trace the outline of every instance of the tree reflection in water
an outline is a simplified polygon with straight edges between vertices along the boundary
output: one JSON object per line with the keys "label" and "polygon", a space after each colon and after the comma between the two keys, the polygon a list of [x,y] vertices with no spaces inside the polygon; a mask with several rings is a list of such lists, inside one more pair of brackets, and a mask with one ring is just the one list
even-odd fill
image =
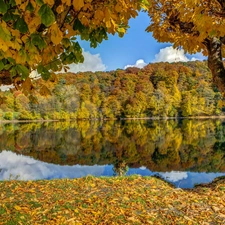
{"label": "tree reflection in water", "polygon": [[151,120],[101,121],[54,122],[48,123],[0,124],[0,151],[9,150],[46,162],[63,165],[114,165],[114,171],[119,175],[126,173],[127,167],[132,168],[137,168],[144,166],[152,171],[164,172],[171,171],[225,172],[225,122],[222,120],[186,120],[181,121],[175,120],[161,120],[157,121]]}

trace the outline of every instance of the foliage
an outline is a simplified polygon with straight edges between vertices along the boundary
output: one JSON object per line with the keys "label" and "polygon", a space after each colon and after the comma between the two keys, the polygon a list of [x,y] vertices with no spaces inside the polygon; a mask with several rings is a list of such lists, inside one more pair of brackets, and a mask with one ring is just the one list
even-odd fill
{"label": "foliage", "polygon": [[[108,34],[117,34],[121,37],[125,34],[128,27],[129,19],[137,16],[139,11],[143,9],[148,12],[151,22],[146,31],[153,32],[153,36],[160,42],[169,42],[174,44],[174,47],[183,47],[185,51],[192,53],[201,52],[208,56],[208,65],[213,75],[213,81],[223,93],[225,89],[225,69],[222,62],[222,58],[224,53],[225,33],[223,26],[225,15],[225,6],[223,0],[212,0],[180,1],[176,0],[170,1],[159,0],[155,1],[149,0],[110,0],[102,2],[98,0],[40,0],[36,1],[32,0],[13,0],[9,1],[1,0],[0,19],[0,83],[9,83],[14,82],[17,89],[21,89],[24,93],[29,94],[34,87],[29,77],[30,72],[36,69],[44,80],[56,77],[52,74],[57,71],[67,70],[67,64],[83,62],[82,50],[79,44],[78,38],[89,41],[91,47],[95,47],[104,40],[108,40]],[[176,114],[171,107],[167,107],[171,115]],[[132,104],[127,105],[127,112],[129,115]]]}
{"label": "foliage", "polygon": [[58,81],[54,80],[50,80],[46,82],[37,79],[35,85],[37,89],[30,98],[20,91],[8,92],[0,92],[0,104],[3,112],[15,112],[19,113],[18,119],[28,120],[32,120],[34,114],[39,118],[56,120],[75,119],[90,119],[121,118],[166,117],[193,116],[204,116],[223,115],[224,101],[222,94],[216,89],[212,83],[212,77],[205,62],[197,62],[179,63],[163,63],[149,64],[144,69],[130,68],[126,70],[119,70],[108,72],[98,72],[94,73],[88,72],[74,74],[70,73],[58,75]]}
{"label": "foliage", "polygon": [[181,1],[177,0],[169,1],[160,0],[154,1],[149,0],[150,6],[148,10],[148,14],[151,20],[150,26],[146,29],[149,32],[153,32],[153,37],[160,42],[168,42],[173,43],[175,48],[183,47],[185,51],[191,53],[202,52],[203,54],[208,56],[208,65],[213,75],[213,80],[220,90],[220,91],[224,92],[225,88],[225,77],[224,75],[225,71],[222,59],[224,56],[225,32],[223,28],[225,13],[225,5],[223,0],[208,0],[204,1],[200,0],[193,1],[189,0],[185,1]]}
{"label": "foliage", "polygon": [[134,177],[110,178],[99,178],[87,177],[79,179],[69,180],[68,179],[47,181],[30,181],[26,182],[10,181],[0,182],[0,189],[1,193],[0,200],[0,224],[31,224],[35,223],[42,224],[106,224],[106,222],[110,224],[199,224],[209,223],[223,224],[225,220],[224,202],[225,200],[225,183],[224,179],[215,182],[211,185],[204,187],[199,187],[192,190],[185,190],[175,189],[163,181],[156,178],[142,178],[138,176]]}
{"label": "foliage", "polygon": [[[82,39],[90,42],[91,47],[95,47],[104,40],[107,40],[109,34],[117,34],[122,37],[125,33],[128,27],[128,20],[137,16],[137,12],[148,3],[146,0],[133,0],[129,1],[123,0],[110,0],[102,2],[95,0],[40,0],[36,1],[32,0],[12,0],[10,1],[0,0],[0,70],[3,77],[1,83],[7,78],[12,77],[14,82],[29,80],[28,76],[31,71],[36,69],[43,79],[46,80],[50,78],[52,72],[59,71],[68,64],[83,62],[82,50],[77,40],[78,35]],[[26,84],[23,88],[29,92],[31,87]]]}

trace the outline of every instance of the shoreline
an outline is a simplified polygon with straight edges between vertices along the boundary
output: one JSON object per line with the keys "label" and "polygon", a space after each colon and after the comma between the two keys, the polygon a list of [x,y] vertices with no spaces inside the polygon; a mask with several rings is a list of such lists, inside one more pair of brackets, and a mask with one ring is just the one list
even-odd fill
{"label": "shoreline", "polygon": [[41,123],[48,122],[64,122],[83,121],[108,121],[112,120],[116,121],[133,120],[174,120],[193,119],[225,119],[225,115],[221,115],[223,116],[202,116],[184,117],[152,117],[134,118],[106,118],[84,119],[73,119],[67,120],[61,119],[50,119],[28,120],[0,120],[0,124],[3,123],[33,123],[37,122]]}

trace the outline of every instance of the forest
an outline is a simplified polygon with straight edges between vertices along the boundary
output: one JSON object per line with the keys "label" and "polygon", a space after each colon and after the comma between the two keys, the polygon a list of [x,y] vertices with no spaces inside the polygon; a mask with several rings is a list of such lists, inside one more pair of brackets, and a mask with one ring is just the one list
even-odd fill
{"label": "forest", "polygon": [[40,79],[35,80],[32,86],[32,95],[20,90],[13,90],[4,92],[0,92],[0,120],[66,120],[89,119],[109,119],[132,118],[161,117],[187,117],[210,116],[220,116],[224,114],[224,108],[225,102],[222,94],[212,82],[212,76],[206,62],[194,61],[192,62],[166,63],[155,63],[149,64],[142,69],[131,67],[124,70],[118,69],[114,71],[104,72],[81,72],[76,74],[70,73],[62,73],[47,81]]}

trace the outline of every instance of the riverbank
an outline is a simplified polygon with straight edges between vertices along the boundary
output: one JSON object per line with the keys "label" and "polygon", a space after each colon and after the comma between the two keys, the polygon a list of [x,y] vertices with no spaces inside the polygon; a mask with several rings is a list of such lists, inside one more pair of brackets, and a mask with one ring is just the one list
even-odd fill
{"label": "riverbank", "polygon": [[102,224],[225,224],[225,177],[221,178],[208,185],[203,185],[190,190],[177,189],[164,181],[154,177],[148,177],[133,176],[129,177],[99,178],[89,177],[73,179],[30,181],[25,182],[21,181],[0,181],[0,224]]}

